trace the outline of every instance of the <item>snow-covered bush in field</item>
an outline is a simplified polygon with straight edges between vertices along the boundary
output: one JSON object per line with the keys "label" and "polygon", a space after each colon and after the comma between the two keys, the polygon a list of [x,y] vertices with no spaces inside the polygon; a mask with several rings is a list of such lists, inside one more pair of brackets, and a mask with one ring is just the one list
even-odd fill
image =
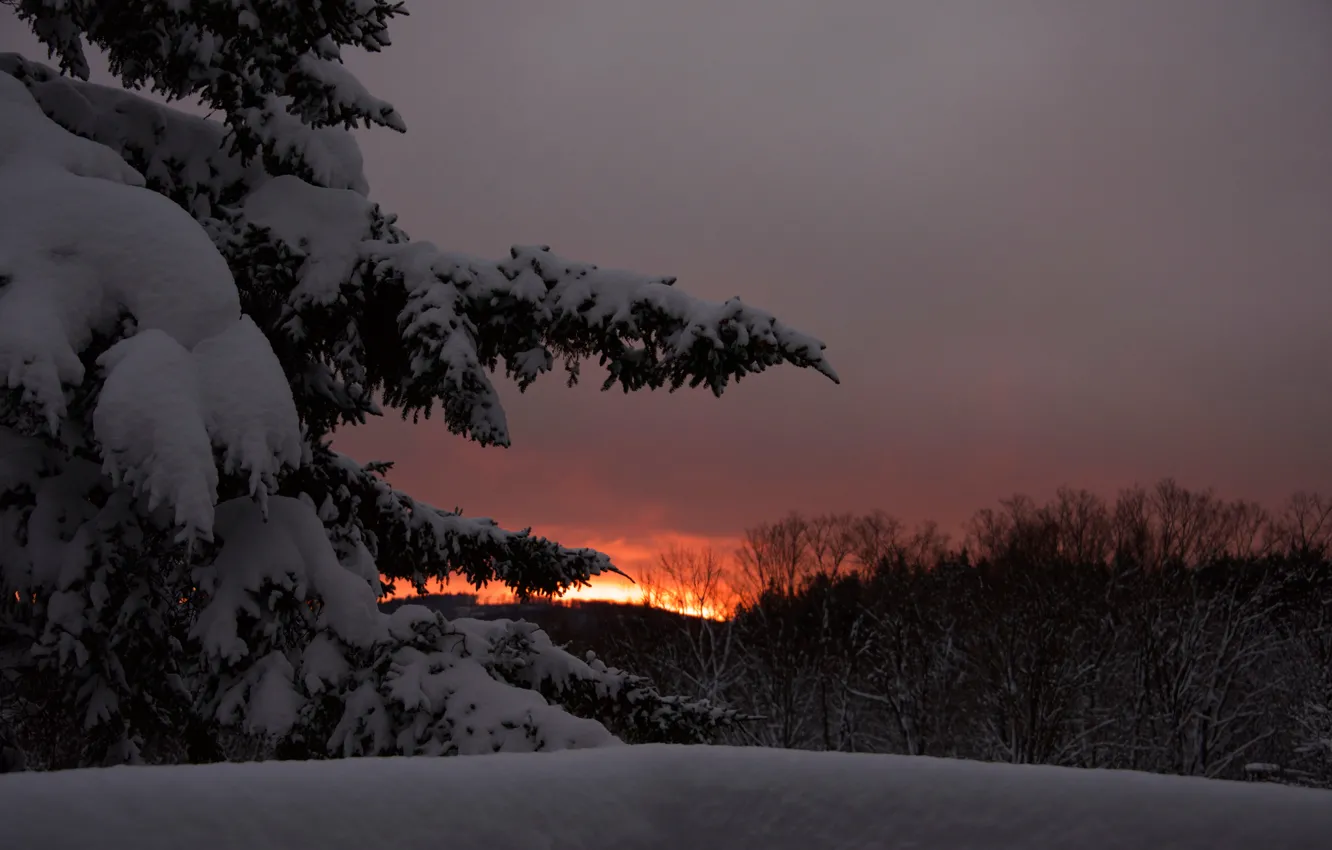
{"label": "snow-covered bush in field", "polygon": [[383,481],[384,464],[360,465],[330,449],[331,432],[389,407],[413,417],[439,410],[451,431],[484,444],[508,445],[508,428],[490,375],[501,370],[524,388],[562,359],[576,378],[578,361],[595,356],[623,390],[705,384],[719,395],[730,380],[785,362],[835,377],[818,342],[735,300],[712,305],[675,290],[672,282],[570,262],[541,247],[516,248],[502,261],[485,261],[412,241],[369,198],[358,149],[344,127],[361,122],[403,129],[394,108],[368,94],[340,63],[341,47],[380,48],[397,4],[375,0],[327,2],[314,15],[299,4],[209,0],[108,4],[82,0],[18,0],[15,7],[69,73],[85,77],[84,40],[105,51],[121,81],[204,102],[222,121],[193,117],[122,90],[94,85],[14,55],[0,56],[0,602],[0,748],[31,766],[221,759],[239,739],[265,742],[258,752],[305,756],[555,749],[614,741],[596,715],[633,740],[697,740],[734,717],[717,707],[662,696],[644,679],[570,656],[525,624],[450,621],[416,607],[380,613],[381,577],[418,586],[451,575],[528,594],[556,594],[613,569],[606,557],[421,504]]}

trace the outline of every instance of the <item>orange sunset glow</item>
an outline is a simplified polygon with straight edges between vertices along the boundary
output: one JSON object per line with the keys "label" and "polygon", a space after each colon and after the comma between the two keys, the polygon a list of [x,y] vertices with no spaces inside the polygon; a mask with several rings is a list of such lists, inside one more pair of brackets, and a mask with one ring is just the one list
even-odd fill
{"label": "orange sunset glow", "polygon": [[[911,33],[890,50],[873,45],[793,66],[788,46],[807,45],[805,22],[761,45],[747,15],[689,28],[691,49],[714,60],[682,63],[672,33],[690,13],[672,3],[594,15],[552,40],[547,29],[566,16],[477,7],[459,21],[444,4],[420,4],[385,55],[351,63],[370,89],[390,89],[412,132],[360,134],[374,196],[412,235],[474,255],[504,256],[511,245],[540,241],[568,259],[679,278],[678,288],[714,302],[737,296],[824,341],[842,385],[794,368],[775,368],[730,386],[719,400],[706,391],[602,393],[595,362],[572,390],[559,368],[522,393],[496,375],[513,447],[479,449],[432,420],[415,424],[390,416],[338,432],[336,446],[358,460],[395,460],[391,482],[422,501],[608,552],[632,576],[666,543],[705,544],[728,556],[745,529],[786,515],[884,511],[911,525],[928,519],[955,531],[975,512],[1019,492],[1043,502],[1064,484],[1112,497],[1119,489],[1172,477],[1189,486],[1275,506],[1295,490],[1326,491],[1332,479],[1332,393],[1328,389],[1332,197],[1332,85],[1325,37],[1305,4],[1242,4],[1244,23],[1201,2],[1187,25],[1164,24],[1155,3],[1054,5],[1027,29],[999,4],[874,6],[894,21],[863,33]],[[635,589],[610,576],[575,598],[633,598]],[[491,67],[517,44],[530,61]],[[859,18],[829,19],[823,37]],[[434,64],[427,83],[419,73],[422,55]]]}
{"label": "orange sunset glow", "polygon": [[[676,547],[695,550],[710,549],[726,560],[741,544],[740,537],[687,535],[666,532],[634,537],[605,538],[594,535],[581,534],[576,530],[536,527],[532,533],[555,540],[570,548],[591,548],[607,554],[618,568],[628,575],[628,579],[613,574],[596,577],[589,586],[573,589],[563,596],[563,600],[604,601],[637,604],[644,602],[645,587],[640,581],[655,578],[656,565],[662,554]],[[507,591],[490,588],[478,594],[478,601],[483,604],[506,603],[514,599]],[[434,592],[465,592],[470,589],[463,584],[431,586]],[[411,589],[401,585],[395,597],[411,595]],[[667,599],[663,607],[673,607]],[[719,615],[721,611],[711,611],[712,616]]]}

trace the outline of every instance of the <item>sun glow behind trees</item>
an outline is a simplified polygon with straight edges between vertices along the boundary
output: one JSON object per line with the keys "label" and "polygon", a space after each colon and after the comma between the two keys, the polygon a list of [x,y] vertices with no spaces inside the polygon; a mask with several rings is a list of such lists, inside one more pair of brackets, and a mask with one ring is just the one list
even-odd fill
{"label": "sun glow behind trees", "polygon": [[[806,516],[793,512],[782,519],[748,528],[741,536],[710,536],[666,532],[611,534],[551,525],[533,531],[573,546],[586,546],[607,554],[627,578],[610,574],[595,577],[590,585],[570,590],[562,600],[604,601],[647,605],[679,613],[722,620],[740,603],[752,603],[765,587],[790,595],[817,575],[835,576],[872,569],[883,559],[936,565],[947,561],[996,556],[1011,536],[1050,536],[1046,544],[1072,559],[1099,562],[1147,537],[1159,536],[1159,552],[1145,553],[1158,560],[1192,562],[1224,554],[1238,559],[1284,547],[1297,551],[1314,551],[1332,539],[1332,500],[1317,494],[1297,493],[1271,511],[1249,500],[1227,501],[1210,490],[1192,491],[1167,478],[1151,488],[1128,488],[1111,503],[1088,491],[1061,488],[1046,505],[1021,495],[1001,500],[996,508],[979,509],[961,529],[950,532],[929,520],[909,527],[883,511]],[[503,604],[514,600],[510,593],[482,591],[479,602]]]}
{"label": "sun glow behind trees", "polygon": [[[612,536],[556,527],[533,528],[533,533],[571,546],[591,548],[606,554],[629,578],[606,574],[596,577],[590,585],[572,589],[559,598],[560,602],[603,601],[630,604],[646,604],[678,613],[720,619],[726,617],[739,597],[732,587],[733,553],[741,547],[744,539],[733,536],[711,536],[663,532]],[[710,552],[721,574],[701,603],[698,591],[691,588],[691,577],[697,577],[698,570],[683,575],[677,562],[695,559]],[[476,594],[479,604],[507,604],[515,601],[514,595],[500,588],[491,588]],[[434,583],[429,588],[432,592],[444,593],[471,590],[461,585]],[[391,598],[407,598],[412,593],[405,585]]]}

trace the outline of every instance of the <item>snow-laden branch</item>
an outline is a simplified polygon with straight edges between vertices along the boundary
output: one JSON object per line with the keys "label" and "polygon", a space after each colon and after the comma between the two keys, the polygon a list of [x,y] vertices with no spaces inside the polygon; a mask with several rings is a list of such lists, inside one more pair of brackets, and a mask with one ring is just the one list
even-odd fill
{"label": "snow-laden branch", "polygon": [[228,128],[221,123],[177,110],[124,90],[71,79],[45,65],[12,53],[0,53],[0,71],[21,80],[47,116],[72,133],[113,149],[138,171],[149,188],[170,198],[201,221],[236,203],[272,177],[271,172],[294,174],[322,186],[368,193],[361,154],[353,137],[340,128],[307,126],[287,110],[291,102],[270,94],[245,109],[246,126],[261,146],[259,158],[244,158],[228,144]]}
{"label": "snow-laden branch", "polygon": [[544,246],[518,246],[501,262],[488,262],[442,253],[431,266],[439,281],[459,289],[466,314],[476,328],[480,360],[493,368],[501,358],[509,375],[524,388],[552,366],[554,357],[562,355],[575,371],[579,358],[596,358],[609,371],[602,388],[620,385],[624,390],[705,385],[719,396],[731,380],[784,363],[815,369],[836,382],[838,377],[823,355],[824,344],[777,321],[771,314],[744,304],[738,297],[719,303],[705,301],[673,288],[675,278],[646,276],[563,259]]}
{"label": "snow-laden branch", "polygon": [[428,582],[460,576],[477,588],[496,582],[521,595],[559,595],[569,589],[587,584],[596,575],[617,572],[606,555],[587,548],[567,548],[526,531],[506,531],[489,518],[464,516],[424,504],[391,487],[380,476],[348,458],[320,446],[315,449],[310,459],[286,481],[286,488],[303,493],[321,509],[322,518],[336,540],[346,546],[363,545],[371,554],[385,579],[406,581],[423,592]]}
{"label": "snow-laden branch", "polygon": [[144,86],[172,98],[198,97],[205,105],[223,113],[241,151],[252,154],[259,147],[246,113],[271,94],[291,100],[293,113],[312,126],[380,125],[404,132],[405,122],[391,105],[371,95],[341,63],[341,48],[349,46],[374,52],[389,44],[387,22],[404,11],[401,3],[388,0],[334,0],[310,9],[309,4],[239,0],[147,0],[131,3],[96,0],[17,0],[14,6],[66,72],[87,80],[89,70],[84,50],[85,41],[107,52],[111,72],[131,87]]}
{"label": "snow-laden branch", "polygon": [[[673,287],[674,278],[647,276],[564,260],[543,247],[519,247],[499,262],[441,250],[427,242],[410,242],[367,197],[361,159],[353,139],[337,128],[310,128],[288,112],[287,103],[271,95],[247,112],[247,126],[262,139],[263,161],[246,160],[226,148],[227,129],[217,122],[191,116],[123,91],[71,80],[40,64],[0,54],[0,69],[23,81],[47,115],[66,129],[111,147],[144,174],[149,187],[170,197],[207,224],[234,269],[273,265],[262,284],[275,287],[286,274],[294,278],[273,321],[321,356],[298,364],[283,362],[293,383],[304,383],[334,409],[322,415],[316,433],[373,412],[372,389],[406,413],[430,412],[439,405],[450,429],[485,444],[509,444],[508,426],[489,373],[502,369],[524,388],[562,359],[575,377],[581,359],[596,358],[607,371],[605,385],[632,389],[704,385],[719,394],[732,381],[782,363],[812,368],[836,380],[821,343],[736,298],[720,304],[697,299]],[[247,235],[247,224],[270,232],[282,251],[260,262],[248,255],[262,240]],[[260,322],[272,340],[280,329]],[[240,209],[239,219],[227,215],[232,204]]]}
{"label": "snow-laden branch", "polygon": [[[143,179],[110,149],[78,137],[48,119],[18,79],[0,73],[0,250],[0,387],[19,403],[8,404],[0,425],[13,425],[26,407],[28,418],[43,418],[48,434],[58,435],[67,424],[71,392],[101,383],[90,421],[106,475],[145,497],[149,512],[163,506],[185,538],[211,536],[220,452],[222,471],[247,476],[249,493],[261,497],[274,488],[278,470],[300,463],[301,443],[298,415],[288,384],[263,332],[242,312],[231,270],[198,224],[175,204],[142,187]],[[115,343],[98,357],[92,346],[100,337]]]}
{"label": "snow-laden branch", "polygon": [[[450,429],[484,444],[508,445],[510,433],[490,373],[501,367],[524,389],[563,357],[576,377],[579,359],[597,358],[608,372],[603,388],[619,385],[626,390],[705,385],[719,395],[731,381],[782,363],[815,369],[834,380],[838,377],[823,355],[824,344],[735,299],[723,303],[705,302],[673,288],[674,278],[650,277],[564,260],[544,247],[515,247],[507,260],[489,261],[440,250],[428,242],[408,242],[395,232],[386,240],[383,218],[374,204],[353,192],[320,188],[294,177],[278,177],[256,190],[244,201],[243,221],[269,232],[301,263],[288,297],[286,326],[301,332],[321,323],[341,335],[354,323],[374,385],[389,405],[408,413],[429,412],[438,404]],[[394,351],[405,345],[405,357],[390,361],[369,347],[387,348],[390,334]]]}

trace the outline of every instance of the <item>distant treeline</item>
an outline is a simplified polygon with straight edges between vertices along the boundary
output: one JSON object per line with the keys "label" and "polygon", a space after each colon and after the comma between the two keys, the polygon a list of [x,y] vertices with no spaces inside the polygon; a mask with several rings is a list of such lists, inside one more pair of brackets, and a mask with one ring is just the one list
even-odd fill
{"label": "distant treeline", "polygon": [[1332,783],[1332,500],[1300,493],[1275,512],[1164,482],[1154,488],[1128,490],[1111,503],[1084,491],[1062,490],[1046,505],[1018,497],[976,514],[964,539],[953,544],[930,523],[910,531],[885,515],[804,517],[796,515],[750,530],[736,556],[679,549],[664,554],[656,573],[642,577],[648,601],[661,608],[707,613],[727,609],[727,617],[608,617],[593,636],[585,623],[568,638],[599,648],[610,663],[652,676],[664,691],[711,698],[755,716],[736,741],[782,747],[899,753],[1319,784]]}

